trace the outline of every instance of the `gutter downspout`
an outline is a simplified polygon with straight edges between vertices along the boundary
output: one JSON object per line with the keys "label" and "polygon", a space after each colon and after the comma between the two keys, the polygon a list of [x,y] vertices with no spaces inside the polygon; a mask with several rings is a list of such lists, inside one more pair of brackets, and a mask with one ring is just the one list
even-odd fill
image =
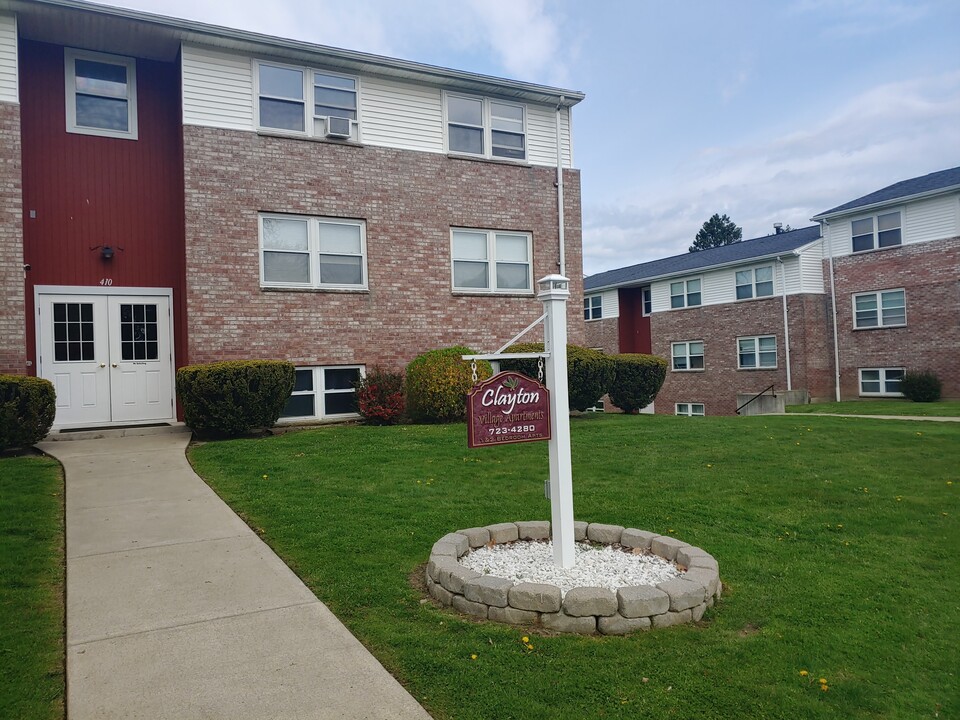
{"label": "gutter downspout", "polygon": [[557,159],[557,178],[556,182],[558,209],[558,229],[559,251],[558,271],[560,275],[566,277],[565,266],[565,238],[564,205],[563,162],[561,127],[561,113],[565,97],[561,94],[556,111],[556,137]]}
{"label": "gutter downspout", "polygon": [[[829,243],[829,268],[830,290],[832,309],[832,327],[834,347],[835,379],[835,398],[838,403],[841,398],[840,379],[840,357],[838,339],[837,310],[834,271],[834,258],[832,248],[832,237]],[[820,226],[829,228],[829,222],[823,219]],[[824,236],[823,231],[820,236]]]}
{"label": "gutter downspout", "polygon": [[780,266],[783,316],[785,352],[787,392],[792,391],[791,363],[790,354],[790,340],[788,318],[788,311],[785,272],[784,262],[782,258],[778,255],[777,260]]}

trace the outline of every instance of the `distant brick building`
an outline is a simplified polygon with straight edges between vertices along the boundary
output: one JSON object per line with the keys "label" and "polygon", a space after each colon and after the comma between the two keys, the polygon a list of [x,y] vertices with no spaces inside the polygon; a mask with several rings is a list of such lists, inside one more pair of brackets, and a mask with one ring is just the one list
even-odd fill
{"label": "distant brick building", "polygon": [[[49,377],[57,387],[57,428],[172,420],[174,368],[193,362],[264,357],[290,360],[298,366],[297,386],[284,414],[300,419],[341,417],[352,412],[353,382],[370,366],[400,369],[419,352],[458,343],[491,352],[540,315],[535,282],[561,268],[571,280],[570,341],[584,342],[579,303],[582,276],[579,172],[573,166],[570,109],[584,97],[580,93],[67,0],[0,0],[0,290],[0,371]],[[558,165],[562,173],[565,258],[559,257]]]}
{"label": "distant brick building", "polygon": [[817,226],[783,232],[735,244],[605,272],[585,279],[584,314],[588,344],[610,352],[651,352],[667,359],[671,370],[655,403],[657,413],[733,415],[744,399],[771,387],[780,394],[789,389],[795,401],[901,396],[899,382],[906,370],[933,370],[943,382],[944,397],[960,398],[960,252],[960,167],[895,184],[816,216]]}

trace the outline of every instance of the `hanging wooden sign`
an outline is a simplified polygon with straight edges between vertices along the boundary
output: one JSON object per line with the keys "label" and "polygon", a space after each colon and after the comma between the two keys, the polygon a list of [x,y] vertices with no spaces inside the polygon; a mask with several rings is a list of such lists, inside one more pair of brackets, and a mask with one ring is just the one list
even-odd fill
{"label": "hanging wooden sign", "polygon": [[549,390],[539,382],[519,373],[509,371],[500,373],[474,386],[467,394],[468,447],[473,448],[502,444],[550,440],[551,435]]}

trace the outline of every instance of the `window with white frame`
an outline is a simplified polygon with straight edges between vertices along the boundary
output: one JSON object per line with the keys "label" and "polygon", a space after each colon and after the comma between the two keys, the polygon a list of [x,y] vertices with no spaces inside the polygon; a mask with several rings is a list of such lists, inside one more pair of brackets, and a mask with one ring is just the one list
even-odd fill
{"label": "window with white frame", "polygon": [[652,303],[651,288],[648,286],[641,289],[642,297],[642,316],[648,316],[652,314]]}
{"label": "window with white frame", "polygon": [[704,404],[700,403],[675,403],[675,414],[678,416],[705,416],[705,411]]}
{"label": "window with white frame", "polygon": [[531,267],[532,239],[531,234],[496,230],[451,229],[452,286],[454,291],[489,293],[532,293]]}
{"label": "window with white frame", "polygon": [[354,77],[305,68],[262,62],[256,62],[258,128],[266,130],[274,130],[314,136],[322,136],[328,133],[330,118],[342,118],[352,127],[358,119],[357,106],[358,80]]}
{"label": "window with white frame", "polygon": [[773,269],[771,265],[736,272],[736,296],[738,300],[772,296],[774,292]]}
{"label": "window with white frame", "polygon": [[491,99],[458,95],[447,93],[446,98],[447,145],[449,152],[505,159],[524,160],[526,156],[525,106]]}
{"label": "window with white frame", "polygon": [[889,396],[898,397],[902,396],[901,383],[905,372],[905,368],[860,368],[859,373],[860,396]]}
{"label": "window with white frame", "polygon": [[66,118],[67,132],[135,140],[138,136],[136,78],[136,59],[65,48]]}
{"label": "window with white frame", "polygon": [[906,324],[905,311],[905,291],[901,289],[865,293],[861,293],[853,295],[854,309],[854,325],[855,329],[891,327],[902,326]]}
{"label": "window with white frame", "polygon": [[672,369],[676,371],[704,370],[704,345],[703,341],[688,341],[684,342],[672,343]]}
{"label": "window with white frame", "polygon": [[312,367],[296,368],[295,386],[281,414],[281,419],[317,419],[357,415],[356,385],[365,374],[363,366],[346,366],[342,367]]}
{"label": "window with white frame", "polygon": [[673,309],[697,306],[701,306],[701,280],[699,278],[683,281],[672,282],[670,285],[671,307]]}
{"label": "window with white frame", "polygon": [[588,321],[600,319],[602,318],[602,295],[592,295],[584,297],[584,319]]}
{"label": "window with white frame", "polygon": [[851,221],[852,252],[860,252],[901,245],[902,239],[901,215],[900,211],[892,211],[854,220]]}
{"label": "window with white frame", "polygon": [[738,338],[738,369],[773,369],[777,367],[777,345],[775,336],[756,336]]}
{"label": "window with white frame", "polygon": [[271,214],[264,214],[259,217],[260,235],[261,285],[268,287],[363,290],[367,288],[365,225],[363,221],[356,220]]}

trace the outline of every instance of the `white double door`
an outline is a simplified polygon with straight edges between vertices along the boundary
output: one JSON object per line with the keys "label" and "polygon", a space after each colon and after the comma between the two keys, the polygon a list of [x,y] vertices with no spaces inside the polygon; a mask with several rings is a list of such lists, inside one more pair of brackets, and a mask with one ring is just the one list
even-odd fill
{"label": "white double door", "polygon": [[112,424],[174,419],[170,295],[59,294],[50,292],[38,294],[39,321],[37,326],[39,357],[38,375],[53,382],[56,392],[56,427]]}

